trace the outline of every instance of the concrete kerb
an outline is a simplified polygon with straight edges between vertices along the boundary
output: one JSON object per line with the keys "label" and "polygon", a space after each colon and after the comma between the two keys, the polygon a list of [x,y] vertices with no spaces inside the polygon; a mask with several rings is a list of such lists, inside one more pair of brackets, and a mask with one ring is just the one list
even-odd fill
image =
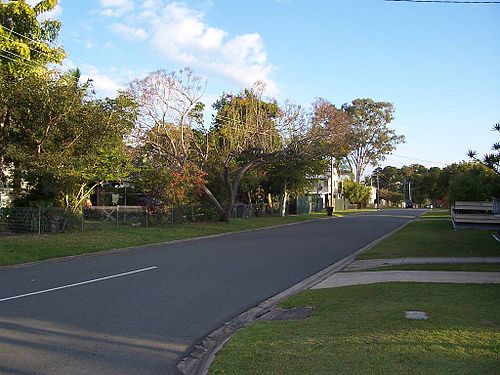
{"label": "concrete kerb", "polygon": [[62,257],[24,263],[11,265],[0,266],[0,271],[6,269],[13,269],[32,266],[34,265],[52,262],[61,262],[70,261],[76,259],[83,259],[93,257],[103,256],[111,254],[125,253],[146,247],[155,247],[179,243],[188,242],[221,237],[244,233],[278,228],[308,223],[317,221],[337,219],[339,218],[327,217],[317,218],[290,223],[274,225],[236,231],[227,232],[195,237],[151,243],[127,247],[123,248],[98,251],[91,253],[87,253]]}
{"label": "concrete kerb", "polygon": [[184,375],[206,375],[216,355],[236,332],[251,324],[270,311],[281,301],[301,291],[309,289],[318,284],[329,277],[333,274],[342,270],[354,261],[357,256],[373,247],[413,221],[409,220],[392,231],[366,245],[352,254],[342,259],[287,289],[268,299],[262,302],[258,305],[244,312],[228,322],[204,338],[199,344],[195,345],[193,350],[185,357],[178,362],[177,367]]}

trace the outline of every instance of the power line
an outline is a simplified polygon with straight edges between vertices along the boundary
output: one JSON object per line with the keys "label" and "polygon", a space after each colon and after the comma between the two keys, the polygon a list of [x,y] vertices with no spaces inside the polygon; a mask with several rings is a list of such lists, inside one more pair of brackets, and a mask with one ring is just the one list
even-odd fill
{"label": "power line", "polygon": [[30,65],[34,67],[45,67],[45,65],[37,62],[38,61],[32,60],[31,60],[18,54],[7,50],[1,49],[0,50],[1,51],[7,53],[14,57],[22,59],[26,64],[26,65]]}
{"label": "power line", "polygon": [[425,162],[430,163],[441,164],[445,165],[450,164],[444,162],[436,161],[421,159],[410,157],[393,154],[391,154],[389,155],[394,156],[400,158],[412,160]]}
{"label": "power line", "polygon": [[13,62],[21,64],[27,66],[31,68],[36,68],[41,66],[34,66],[26,63],[22,61],[17,60],[3,54],[1,52],[8,52],[0,49],[0,57],[13,61]]}
{"label": "power line", "polygon": [[383,1],[390,2],[402,2],[423,3],[433,3],[452,4],[500,4],[500,1],[468,1],[448,0],[385,0]]}
{"label": "power line", "polygon": [[[10,29],[3,26],[1,27],[3,28],[10,31],[35,43],[49,44],[49,43],[39,40],[35,40],[23,35],[16,32],[11,29]],[[54,57],[45,52],[33,47],[30,47],[28,44],[28,48],[31,50],[29,51],[34,51],[44,55],[49,58],[53,58]],[[4,35],[0,35],[2,37],[7,40],[15,42],[19,42],[15,39]]]}
{"label": "power line", "polygon": [[10,32],[19,36],[27,39],[35,43],[42,43],[51,44],[54,46],[56,45],[52,42],[42,41],[38,39],[34,39],[27,36],[19,33],[14,30],[11,28],[5,27],[4,25],[0,25],[3,29],[10,31]]}
{"label": "power line", "polygon": [[[19,33],[13,30],[2,25],[0,25],[3,29],[10,31],[10,32],[26,39],[35,43],[47,44],[49,45],[53,48],[59,48],[58,46],[53,43],[48,43],[50,42],[34,39],[29,37],[25,35]],[[71,58],[71,59],[81,63],[81,64],[86,65],[92,66],[92,64],[90,64],[77,58],[70,56],[70,54],[65,51],[66,53],[66,58]],[[32,51],[34,51],[42,54],[50,58],[54,57],[52,56],[51,56],[45,52],[35,48],[28,45],[28,48]],[[4,35],[0,35],[2,37],[6,39],[11,41],[18,42],[18,41],[10,36],[10,37]]]}

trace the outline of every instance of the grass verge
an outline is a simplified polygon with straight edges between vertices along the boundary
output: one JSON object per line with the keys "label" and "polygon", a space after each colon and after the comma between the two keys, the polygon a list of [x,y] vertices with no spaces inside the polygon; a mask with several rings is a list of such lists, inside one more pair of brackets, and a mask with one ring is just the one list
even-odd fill
{"label": "grass verge", "polygon": [[425,219],[428,218],[450,218],[450,213],[449,209],[432,209],[422,215],[421,218]]}
{"label": "grass verge", "polygon": [[[210,370],[210,375],[231,374],[416,374],[497,374],[500,355],[500,329],[498,296],[500,292],[500,285],[386,283],[317,290],[309,290],[298,294],[282,303],[284,307],[308,306],[313,305],[317,307],[312,317],[303,321],[288,321],[258,322],[236,334],[218,355]],[[425,310],[429,315],[429,320],[407,320],[404,316],[405,310]]]}
{"label": "grass verge", "polygon": [[378,267],[374,268],[354,270],[344,270],[347,272],[380,271],[397,270],[416,270],[439,271],[456,271],[479,272],[500,272],[500,263],[469,263],[465,264],[419,264],[395,265]]}
{"label": "grass verge", "polygon": [[57,234],[10,236],[12,237],[0,237],[0,265],[9,265],[82,254],[135,246],[223,233],[227,233],[250,229],[261,228],[284,224],[300,222],[327,216],[324,212],[283,217],[266,217],[241,220],[234,220],[227,223],[215,222],[182,224],[182,225],[148,228],[111,228],[81,232],[79,231]]}
{"label": "grass verge", "polygon": [[500,244],[490,235],[494,232],[484,231],[475,231],[469,230],[455,231],[451,222],[446,221],[424,220],[420,220],[411,223],[389,237],[368,251],[358,256],[357,259],[382,259],[406,257],[457,257],[480,256],[500,256]]}

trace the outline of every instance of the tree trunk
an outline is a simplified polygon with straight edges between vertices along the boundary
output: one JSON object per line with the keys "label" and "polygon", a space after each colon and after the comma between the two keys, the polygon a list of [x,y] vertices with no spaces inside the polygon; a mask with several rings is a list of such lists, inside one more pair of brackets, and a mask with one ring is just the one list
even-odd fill
{"label": "tree trunk", "polygon": [[284,217],[286,213],[286,203],[288,199],[287,184],[287,182],[285,181],[282,192],[280,198],[279,213],[281,217]]}
{"label": "tree trunk", "polygon": [[257,159],[248,163],[236,171],[236,176],[232,182],[229,178],[229,173],[228,168],[230,167],[225,167],[226,169],[225,173],[226,177],[226,181],[230,193],[228,201],[224,210],[225,211],[220,220],[225,222],[229,221],[231,212],[234,206],[235,201],[238,191],[241,180],[244,174],[250,169],[261,161],[261,159]]}
{"label": "tree trunk", "polygon": [[270,215],[271,214],[275,213],[274,212],[273,202],[271,193],[268,193],[267,197],[268,203],[268,207]]}
{"label": "tree trunk", "polygon": [[22,178],[23,166],[19,163],[15,163],[14,168],[12,182],[12,186],[17,196],[18,195],[22,192]]}
{"label": "tree trunk", "polygon": [[214,206],[221,216],[221,218],[224,213],[224,209],[221,205],[217,199],[205,185],[202,188],[203,192],[210,203]]}

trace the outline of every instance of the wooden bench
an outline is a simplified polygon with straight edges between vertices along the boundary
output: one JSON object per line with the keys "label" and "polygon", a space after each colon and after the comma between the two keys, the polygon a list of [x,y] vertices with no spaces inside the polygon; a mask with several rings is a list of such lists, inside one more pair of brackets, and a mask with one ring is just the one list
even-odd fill
{"label": "wooden bench", "polygon": [[454,223],[463,224],[461,223],[470,224],[482,224],[491,225],[500,224],[500,215],[493,215],[493,202],[464,202],[456,201],[451,210],[451,217]]}

